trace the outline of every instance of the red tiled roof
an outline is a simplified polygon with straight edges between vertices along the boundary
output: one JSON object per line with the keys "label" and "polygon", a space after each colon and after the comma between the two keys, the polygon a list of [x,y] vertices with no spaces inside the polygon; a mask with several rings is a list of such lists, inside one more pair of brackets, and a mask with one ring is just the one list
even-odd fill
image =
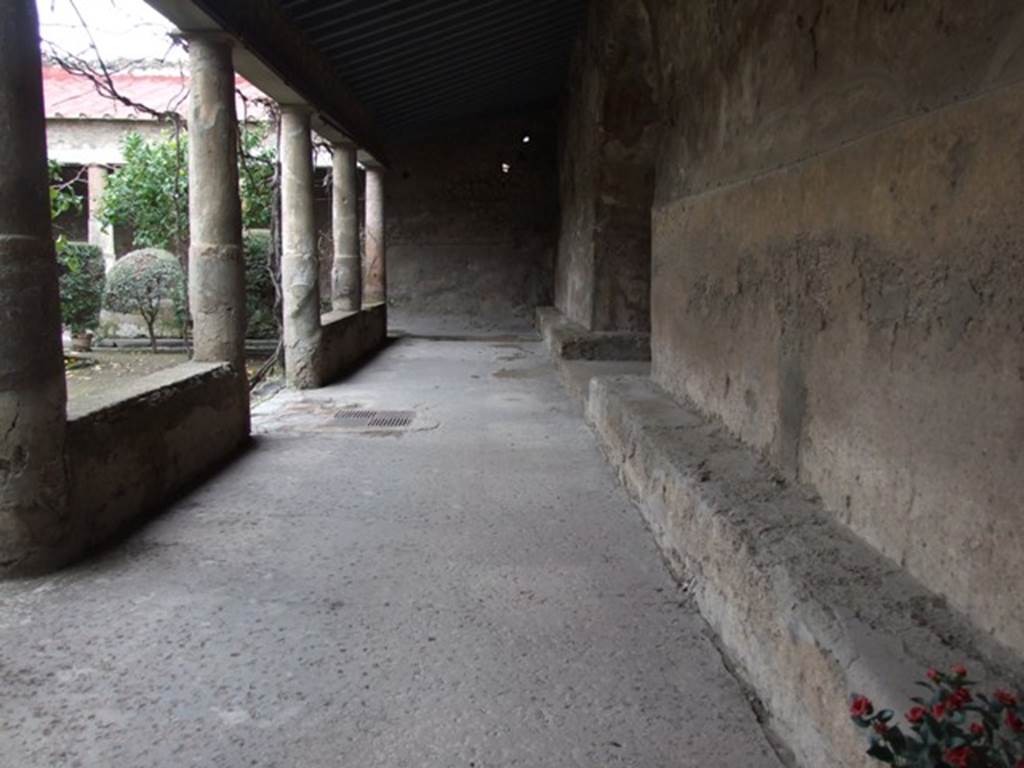
{"label": "red tiled roof", "polygon": [[[56,66],[43,66],[44,94],[47,118],[130,120],[153,120],[151,116],[101,94],[89,78],[71,74]],[[180,74],[131,72],[122,72],[111,75],[115,90],[126,97],[158,111],[176,111],[186,117],[188,106],[188,77]],[[236,88],[249,99],[262,98],[263,94],[241,77],[236,77]],[[258,119],[262,116],[262,110],[250,103],[248,107],[248,116]],[[242,98],[237,98],[238,116],[245,114]]]}

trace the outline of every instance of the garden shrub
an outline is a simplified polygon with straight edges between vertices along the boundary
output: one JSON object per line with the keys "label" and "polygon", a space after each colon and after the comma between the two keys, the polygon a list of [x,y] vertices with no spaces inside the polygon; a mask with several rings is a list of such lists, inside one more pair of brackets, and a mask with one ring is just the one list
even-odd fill
{"label": "garden shrub", "polygon": [[185,284],[183,272],[176,258],[169,252],[153,248],[147,248],[127,254],[116,263],[107,276],[104,306],[110,311],[140,315],[146,325],[152,349],[156,350],[155,326],[164,301],[171,301],[179,324],[183,325],[185,309]]}
{"label": "garden shrub", "polygon": [[103,302],[105,280],[104,259],[100,248],[86,243],[64,242],[58,250],[58,260],[60,275],[60,299],[63,324],[75,335],[80,335],[97,327]]}
{"label": "garden shrub", "polygon": [[275,315],[275,288],[268,269],[269,258],[272,247],[272,240],[269,230],[256,229],[247,231],[244,236],[247,322],[247,338],[262,339],[276,339],[278,334],[278,324]]}

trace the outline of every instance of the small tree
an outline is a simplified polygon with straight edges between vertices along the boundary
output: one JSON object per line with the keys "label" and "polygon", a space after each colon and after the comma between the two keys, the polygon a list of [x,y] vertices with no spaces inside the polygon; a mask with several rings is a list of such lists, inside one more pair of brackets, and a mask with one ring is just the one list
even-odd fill
{"label": "small tree", "polygon": [[170,136],[156,141],[147,141],[140,135],[134,132],[127,135],[122,142],[124,164],[109,178],[101,206],[101,218],[106,225],[129,226],[133,229],[133,246],[140,248],[158,248],[183,253],[188,241],[187,158],[187,138]]}
{"label": "small tree", "polygon": [[63,324],[75,335],[81,336],[98,325],[104,293],[105,275],[103,255],[98,247],[84,243],[65,242],[58,249],[58,261],[60,273],[60,296]]}
{"label": "small tree", "polygon": [[145,322],[153,351],[156,352],[156,323],[162,306],[167,299],[172,303],[178,322],[181,323],[185,311],[184,278],[181,268],[173,254],[154,248],[147,248],[127,254],[115,264],[108,275],[104,304],[110,311],[139,314]]}
{"label": "small tree", "polygon": [[[51,214],[51,220],[55,223],[62,214],[80,211],[82,206],[82,196],[75,191],[74,186],[76,179],[65,181],[62,174],[61,166],[58,162],[50,160],[48,164],[49,180],[49,194]],[[67,243],[67,238],[62,234],[55,237],[55,246],[59,257]]]}

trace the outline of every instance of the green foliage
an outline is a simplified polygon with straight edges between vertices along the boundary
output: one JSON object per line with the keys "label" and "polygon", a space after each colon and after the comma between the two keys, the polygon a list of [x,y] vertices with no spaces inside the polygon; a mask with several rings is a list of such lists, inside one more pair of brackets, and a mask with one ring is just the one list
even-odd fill
{"label": "green foliage", "polygon": [[124,163],[109,179],[101,206],[100,217],[106,225],[129,226],[133,229],[133,242],[136,247],[180,250],[187,241],[188,225],[188,175],[187,137],[182,135],[179,140],[172,136],[148,142],[139,134],[132,132],[123,139],[122,148]]}
{"label": "green foliage", "polygon": [[265,230],[247,231],[244,237],[247,318],[247,338],[269,339],[278,338],[278,325],[275,313],[275,290],[269,269],[269,263],[272,241],[270,233]]}
{"label": "green foliage", "polygon": [[167,299],[171,302],[180,323],[184,317],[185,297],[184,275],[178,262],[172,253],[153,248],[149,248],[128,253],[114,265],[107,277],[104,306],[111,311],[141,315],[146,324],[152,348],[156,349],[155,325],[163,302]]}
{"label": "green foliage", "polygon": [[[74,192],[73,185],[64,181],[60,164],[51,160],[48,165],[49,178],[50,182],[49,193],[51,216],[51,220],[56,221],[58,217],[66,213],[80,211],[82,206],[82,196]],[[56,249],[59,257],[67,244],[65,235],[59,235],[55,240]]]}
{"label": "green foliage", "polygon": [[73,334],[79,335],[97,326],[103,299],[105,282],[104,263],[102,252],[98,247],[83,243],[66,242],[58,250],[58,261],[60,273],[60,297],[63,322]]}
{"label": "green foliage", "polygon": [[976,684],[967,678],[967,669],[957,664],[949,674],[929,669],[928,680],[918,683],[928,694],[911,698],[914,704],[904,716],[906,727],[894,723],[895,713],[888,709],[877,712],[866,697],[855,694],[851,697],[850,716],[855,725],[869,733],[868,755],[877,761],[890,765],[917,768],[1024,768],[1024,720],[1020,717],[1018,696],[1005,690],[996,690],[991,697],[974,690]]}
{"label": "green foliage", "polygon": [[271,215],[274,199],[274,180],[276,164],[276,150],[265,146],[268,133],[267,127],[260,124],[242,126],[240,130],[240,142],[239,175],[243,225],[244,229],[268,229],[271,225]]}
{"label": "green foliage", "polygon": [[[189,240],[188,184],[188,137],[183,132],[178,139],[171,135],[149,142],[137,133],[129,133],[122,142],[124,165],[110,177],[101,207],[101,218],[107,225],[130,226],[134,233],[134,246],[142,248],[160,248],[181,253]],[[275,150],[262,146],[268,133],[264,126],[244,126],[240,132],[242,154],[239,161],[239,176],[244,228],[269,228],[274,195]]]}

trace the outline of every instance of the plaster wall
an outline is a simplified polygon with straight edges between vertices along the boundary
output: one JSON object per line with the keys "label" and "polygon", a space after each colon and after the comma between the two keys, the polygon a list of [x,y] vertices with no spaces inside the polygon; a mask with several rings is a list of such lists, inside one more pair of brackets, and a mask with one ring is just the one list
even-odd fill
{"label": "plaster wall", "polygon": [[171,134],[173,130],[169,124],[149,120],[79,119],[48,118],[46,125],[48,158],[62,164],[79,166],[100,165],[106,166],[123,164],[122,140],[131,133],[137,133],[149,141],[159,140]]}
{"label": "plaster wall", "polygon": [[573,55],[561,125],[559,183],[562,206],[555,285],[556,305],[566,317],[592,331],[648,331],[650,326],[650,209],[654,186],[654,153],[658,128],[657,70],[653,57],[653,33],[648,12],[641,1],[594,4],[586,29]]}
{"label": "plaster wall", "polygon": [[999,640],[1024,651],[1024,591],[1007,588],[1007,577],[1024,566],[1021,447],[1024,443],[1024,142],[1024,8],[1010,0],[856,3],[804,0],[681,3],[649,0],[661,86],[663,125],[653,212],[652,343],[654,381],[678,398],[690,400],[763,453],[788,476],[814,485],[830,512]]}
{"label": "plaster wall", "polygon": [[529,324],[535,307],[551,302],[557,211],[555,126],[552,113],[544,111],[515,117],[495,117],[464,124],[435,138],[387,147],[391,166],[384,179],[389,305],[408,315],[460,318],[496,326]]}

